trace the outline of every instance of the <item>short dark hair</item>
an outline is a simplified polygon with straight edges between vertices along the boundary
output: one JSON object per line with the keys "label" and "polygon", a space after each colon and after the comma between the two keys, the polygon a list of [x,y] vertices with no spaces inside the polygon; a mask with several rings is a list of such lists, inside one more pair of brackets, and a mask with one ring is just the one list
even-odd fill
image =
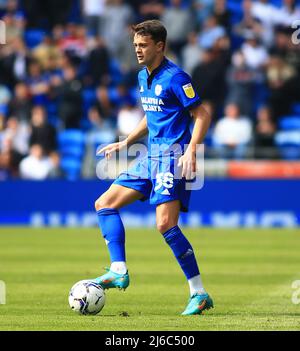
{"label": "short dark hair", "polygon": [[167,31],[163,24],[158,20],[148,20],[141,23],[132,26],[133,33],[138,35],[145,36],[151,36],[155,43],[160,42],[160,41],[164,43],[164,47],[166,45],[167,35]]}

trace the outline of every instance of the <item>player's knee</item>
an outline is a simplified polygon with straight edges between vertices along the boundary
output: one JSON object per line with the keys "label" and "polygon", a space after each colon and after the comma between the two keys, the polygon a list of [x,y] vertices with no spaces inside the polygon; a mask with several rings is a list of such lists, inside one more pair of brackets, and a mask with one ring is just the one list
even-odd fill
{"label": "player's knee", "polygon": [[173,219],[167,217],[163,217],[157,221],[157,228],[160,233],[163,234],[173,227],[177,225],[177,223],[175,223]]}
{"label": "player's knee", "polygon": [[99,211],[106,208],[111,208],[111,204],[110,203],[105,196],[101,195],[103,196],[100,196],[95,202],[95,210],[98,211]]}

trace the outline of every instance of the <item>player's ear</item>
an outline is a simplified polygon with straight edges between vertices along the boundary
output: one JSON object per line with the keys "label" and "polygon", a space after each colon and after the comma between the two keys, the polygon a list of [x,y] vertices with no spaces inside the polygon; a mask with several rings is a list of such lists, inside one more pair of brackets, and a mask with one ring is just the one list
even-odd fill
{"label": "player's ear", "polygon": [[156,44],[158,49],[162,51],[164,51],[165,45],[165,43],[161,41],[158,41],[160,42],[156,42],[158,43]]}

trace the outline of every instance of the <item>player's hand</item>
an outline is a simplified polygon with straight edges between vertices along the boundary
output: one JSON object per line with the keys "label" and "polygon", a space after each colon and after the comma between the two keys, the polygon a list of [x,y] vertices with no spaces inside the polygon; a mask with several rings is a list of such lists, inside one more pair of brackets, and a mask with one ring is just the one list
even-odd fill
{"label": "player's hand", "polygon": [[182,169],[182,177],[187,179],[188,180],[194,179],[196,175],[196,154],[193,152],[186,151],[186,153],[182,156],[179,159],[178,163],[178,167],[181,167]]}
{"label": "player's hand", "polygon": [[104,153],[105,158],[108,160],[111,158],[113,152],[115,152],[119,151],[126,146],[127,143],[126,140],[125,141],[114,143],[108,145],[104,147],[97,151],[96,155],[98,156]]}

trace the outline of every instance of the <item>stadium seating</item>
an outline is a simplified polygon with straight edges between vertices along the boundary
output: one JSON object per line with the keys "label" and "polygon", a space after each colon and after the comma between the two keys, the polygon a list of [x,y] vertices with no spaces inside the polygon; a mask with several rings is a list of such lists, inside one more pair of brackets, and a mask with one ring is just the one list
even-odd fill
{"label": "stadium seating", "polygon": [[76,180],[80,178],[81,170],[81,161],[77,159],[71,158],[65,158],[61,160],[61,168],[63,172],[64,172],[67,180]]}
{"label": "stadium seating", "polygon": [[122,74],[121,70],[120,65],[116,59],[112,58],[109,63],[109,72],[112,80],[112,84],[115,85],[117,85],[122,79]]}
{"label": "stadium seating", "polygon": [[40,44],[43,40],[45,35],[45,31],[37,29],[29,29],[31,30],[26,30],[24,34],[24,39],[27,46],[31,49],[35,47]]}
{"label": "stadium seating", "polygon": [[242,19],[243,15],[243,13],[241,1],[232,0],[228,0],[227,5],[227,7],[231,14],[231,23],[234,24],[238,23]]}
{"label": "stadium seating", "polygon": [[3,114],[1,115],[6,115],[8,109],[7,105],[4,105],[0,104],[0,115]]}
{"label": "stadium seating", "polygon": [[284,116],[280,119],[279,124],[279,129],[284,130],[300,130],[300,116]]}
{"label": "stadium seating", "polygon": [[87,117],[88,110],[96,103],[96,90],[94,89],[90,89],[86,88],[88,89],[84,89],[82,93],[83,102],[83,106],[84,112],[85,117]]}
{"label": "stadium seating", "polygon": [[59,133],[59,145],[61,149],[67,145],[83,145],[84,143],[84,134],[79,130],[73,130],[69,129],[71,130],[66,130]]}
{"label": "stadium seating", "polygon": [[293,113],[299,116],[300,118],[300,103],[294,103],[292,106],[292,113]]}
{"label": "stadium seating", "polygon": [[59,133],[58,138],[59,150],[61,157],[61,167],[67,179],[72,180],[78,179],[80,176],[80,171],[82,160],[84,154],[85,148],[85,136],[83,132],[79,130],[66,130]]}
{"label": "stadium seating", "polygon": [[286,160],[299,160],[300,156],[300,130],[287,130],[285,131],[280,131],[276,133],[275,138],[275,142],[279,150],[281,157]]}

